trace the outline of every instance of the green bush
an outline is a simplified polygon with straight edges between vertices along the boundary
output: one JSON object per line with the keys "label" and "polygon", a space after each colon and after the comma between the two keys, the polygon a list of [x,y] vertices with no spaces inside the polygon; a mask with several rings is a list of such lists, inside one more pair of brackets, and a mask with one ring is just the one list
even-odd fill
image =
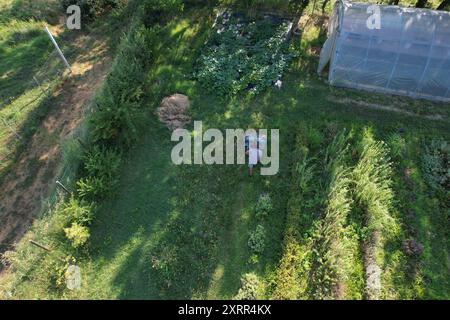
{"label": "green bush", "polygon": [[390,149],[392,157],[396,159],[397,159],[402,157],[406,151],[406,140],[400,135],[401,134],[395,133],[391,135],[390,135],[387,141],[387,143]]}
{"label": "green bush", "polygon": [[238,292],[234,299],[239,300],[256,300],[257,298],[258,288],[260,284],[260,282],[256,274],[252,273],[248,273],[250,274],[245,274],[241,279],[241,287]]}
{"label": "green bush", "polygon": [[98,108],[91,116],[90,120],[92,135],[95,142],[101,141],[128,145],[137,138],[137,125],[138,119],[142,119],[143,109],[143,105],[142,101],[145,83],[146,71],[153,61],[152,56],[153,50],[152,46],[155,35],[153,31],[147,30],[142,26],[135,28],[123,42],[116,59],[101,92],[96,100]]}
{"label": "green bush", "polygon": [[102,197],[109,196],[113,194],[118,183],[118,171],[120,167],[121,160],[120,155],[117,151],[103,147],[94,146],[92,150],[86,154],[84,161],[84,168],[86,173],[86,177],[81,179],[77,182],[78,192],[81,197],[90,200],[95,200]]}
{"label": "green bush", "polygon": [[167,23],[169,18],[176,12],[181,12],[183,9],[183,0],[146,0],[144,6],[144,24],[149,27],[159,24],[163,24]]}
{"label": "green bush", "polygon": [[71,197],[68,202],[64,204],[61,210],[62,214],[66,217],[71,221],[75,222],[81,225],[89,225],[93,218],[92,207],[93,206],[82,200]]}
{"label": "green bush", "polygon": [[33,19],[39,21],[46,21],[51,24],[57,24],[60,11],[59,12],[58,1],[54,0],[16,0],[7,2],[13,2],[9,13],[13,17],[20,20],[28,21]]}
{"label": "green bush", "polygon": [[76,5],[80,7],[81,11],[82,18],[90,20],[94,19],[104,13],[108,10],[112,8],[116,7],[124,3],[126,0],[61,0],[61,6],[64,12],[65,12],[67,8],[71,5]]}
{"label": "green bush", "polygon": [[79,248],[85,245],[87,242],[90,236],[89,229],[85,226],[83,226],[75,222],[68,228],[64,228],[64,230],[66,237],[70,240],[73,247],[75,248]]}
{"label": "green bush", "polygon": [[271,296],[271,299],[280,300],[295,300],[299,298],[299,295],[302,289],[302,283],[305,279],[300,279],[301,268],[300,264],[301,258],[301,251],[296,239],[292,235],[287,235],[285,239],[285,243],[281,260],[276,272],[275,281],[275,288]]}
{"label": "green bush", "polygon": [[262,194],[259,198],[257,203],[255,207],[255,214],[257,219],[261,221],[263,220],[269,215],[273,208],[272,201],[269,194]]}
{"label": "green bush", "polygon": [[422,158],[422,167],[425,179],[430,188],[435,191],[450,191],[450,144],[443,140],[433,140],[429,145],[425,145],[425,151]]}
{"label": "green bush", "polygon": [[258,94],[281,78],[291,59],[291,55],[287,52],[288,46],[285,40],[287,24],[279,24],[266,19],[249,22],[239,20],[232,16],[228,22],[222,21],[219,17],[218,26],[214,30],[198,62],[198,68],[195,76],[208,92],[222,96],[235,95],[240,92],[248,91],[252,94]]}
{"label": "green bush", "polygon": [[248,241],[248,245],[251,251],[255,254],[260,254],[264,251],[265,243],[265,229],[263,225],[258,225],[254,231],[250,233],[249,239]]}

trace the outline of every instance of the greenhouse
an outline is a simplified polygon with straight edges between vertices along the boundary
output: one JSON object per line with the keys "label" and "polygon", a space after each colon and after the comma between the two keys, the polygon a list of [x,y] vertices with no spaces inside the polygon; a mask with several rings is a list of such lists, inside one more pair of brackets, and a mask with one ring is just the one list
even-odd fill
{"label": "greenhouse", "polygon": [[442,101],[450,101],[450,12],[392,6],[337,1],[328,28],[328,38],[322,49],[319,63],[318,72],[321,73],[329,63],[329,81],[331,85],[361,89],[393,94],[405,95],[415,98],[423,98]]}

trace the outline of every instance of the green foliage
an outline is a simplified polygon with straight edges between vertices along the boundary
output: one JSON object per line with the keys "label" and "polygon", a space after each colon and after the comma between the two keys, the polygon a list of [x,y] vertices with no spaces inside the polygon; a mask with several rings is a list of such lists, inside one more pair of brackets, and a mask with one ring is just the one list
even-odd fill
{"label": "green foliage", "polygon": [[300,15],[301,15],[303,11],[308,5],[310,0],[289,0],[289,5],[294,11],[296,13]]}
{"label": "green foliage", "polygon": [[262,194],[259,198],[257,203],[255,207],[255,215],[258,220],[263,221],[271,212],[273,208],[272,200],[271,199],[269,194]]}
{"label": "green foliage", "polygon": [[81,197],[90,200],[97,200],[100,198],[112,195],[115,191],[118,181],[118,172],[121,161],[120,154],[116,151],[112,149],[108,149],[104,147],[100,147],[96,145],[91,151],[87,153],[84,159],[84,168],[86,172],[86,177],[81,179],[77,182],[78,192]]}
{"label": "green foliage", "polygon": [[170,18],[176,13],[181,13],[183,9],[184,5],[182,0],[145,0],[144,5],[144,17],[143,19],[146,26],[149,27],[161,24],[167,23]]}
{"label": "green foliage", "polygon": [[[9,1],[13,3],[12,4],[9,14],[12,17],[20,20],[27,21],[33,20],[40,21],[46,21],[49,23],[54,24],[58,23],[58,16],[59,12],[58,7],[58,0],[42,0],[38,1],[34,0],[15,0],[13,1]],[[2,20],[2,15],[0,15],[0,23]],[[2,4],[0,3],[0,9]],[[9,2],[2,0],[4,2]]]}
{"label": "green foliage", "polygon": [[65,217],[71,221],[81,225],[88,225],[92,222],[93,216],[93,207],[85,201],[72,197],[61,207],[61,212]]}
{"label": "green foliage", "polygon": [[64,231],[66,236],[71,242],[73,247],[75,248],[79,248],[85,245],[89,239],[90,235],[89,230],[86,226],[83,226],[75,222],[68,228],[65,228]]}
{"label": "green foliage", "polygon": [[447,192],[447,196],[450,191],[450,145],[447,141],[441,140],[432,140],[429,144],[424,147],[425,151],[422,157],[422,168],[426,182],[433,191]]}
{"label": "green foliage", "polygon": [[[250,101],[239,98],[226,104],[206,94],[187,76],[203,45],[210,22],[199,7],[178,17],[155,42],[158,64],[147,73],[149,83],[164,76],[167,88],[189,88],[189,94],[196,102],[192,112],[212,127],[247,126],[250,117],[257,112],[261,114],[267,127],[281,127],[281,150],[284,155],[278,176],[246,179],[240,166],[173,166],[169,159],[171,146],[165,139],[167,133],[154,125],[137,130],[142,138],[130,154],[123,171],[121,191],[116,198],[101,202],[96,215],[101,222],[92,227],[90,241],[96,252],[79,262],[84,271],[88,269],[81,292],[53,289],[57,280],[48,280],[63,273],[47,267],[47,255],[28,245],[22,246],[21,255],[30,254],[35,258],[26,266],[15,267],[15,276],[21,279],[12,288],[13,298],[77,298],[114,299],[121,298],[180,299],[229,298],[234,296],[239,286],[240,277],[252,267],[258,272],[260,281],[259,290],[269,288],[267,297],[279,299],[313,299],[318,283],[330,283],[325,276],[330,275],[335,279],[342,279],[339,273],[333,273],[333,263],[342,263],[345,298],[361,298],[361,272],[362,256],[354,263],[353,258],[362,243],[359,227],[365,223],[366,207],[355,196],[351,215],[338,234],[342,242],[338,246],[320,242],[334,240],[327,227],[341,229],[338,222],[343,215],[332,213],[345,208],[342,201],[344,192],[330,192],[331,185],[339,185],[327,169],[337,169],[335,153],[329,147],[326,161],[324,150],[338,128],[353,126],[358,133],[370,123],[380,132],[387,132],[399,124],[417,137],[446,134],[447,128],[438,121],[416,123],[400,115],[352,107],[351,103],[333,104],[327,99],[337,94],[370,99],[371,95],[330,87],[297,65],[285,77],[283,89],[275,94],[269,92]],[[385,256],[386,264],[394,265],[389,274],[384,270],[383,287],[388,276],[392,285],[386,288],[395,298],[449,297],[445,284],[448,271],[445,220],[432,220],[441,214],[438,200],[427,197],[427,193],[415,186],[414,190],[421,208],[417,233],[424,246],[424,255],[417,261],[408,262],[397,253]],[[276,213],[266,216],[263,225],[267,228],[264,255],[257,266],[248,266],[247,230],[255,228],[253,216],[257,195],[269,190]],[[316,284],[309,281],[312,267],[323,262],[313,256],[313,249],[331,254],[324,257],[327,266]],[[343,157],[347,166],[359,161],[360,155],[356,141],[350,141],[352,158]],[[418,286],[423,293],[417,296],[403,294],[403,287]],[[52,248],[66,248],[65,232],[58,231],[64,241],[50,240]],[[408,205],[412,192],[401,190],[403,197],[397,198],[401,206]],[[143,96],[152,96],[159,86],[143,86]],[[408,149],[405,158],[409,166],[417,153]],[[145,106],[158,104],[160,99],[139,99]],[[383,248],[386,252],[398,243],[397,239],[390,239]],[[337,123],[329,137],[323,123]],[[298,127],[309,128],[303,137],[296,137]],[[351,170],[350,192],[352,196],[356,184]],[[318,238],[317,230],[327,230],[327,238]],[[409,149],[416,144],[412,139],[404,139]],[[38,229],[47,234],[47,226],[43,221]],[[36,239],[47,245],[47,236]],[[394,177],[400,181],[404,175],[396,173]],[[286,233],[283,247],[278,241]],[[411,284],[404,281],[404,277],[411,277]],[[389,96],[390,103],[395,104],[397,100]],[[421,176],[417,175],[418,184],[422,186]],[[0,295],[6,290],[0,283]],[[353,254],[343,258],[342,252]],[[64,229],[73,226],[70,220]],[[347,273],[350,260],[352,272]]]}
{"label": "green foliage", "polygon": [[390,149],[392,157],[397,159],[401,158],[404,154],[406,150],[406,142],[404,137],[402,137],[399,133],[395,133],[391,135],[390,135],[387,141],[387,143]]}
{"label": "green foliage", "polygon": [[93,137],[96,142],[103,141],[121,143],[128,145],[137,138],[137,125],[139,117],[143,114],[142,104],[143,92],[143,86],[145,82],[146,70],[153,60],[152,57],[153,49],[152,44],[154,35],[153,31],[146,29],[142,26],[134,28],[123,42],[116,59],[100,94],[95,101],[100,108],[92,115],[90,120],[91,124]]}
{"label": "green foliage", "polygon": [[[365,296],[369,299],[379,299],[381,291],[378,285],[372,284],[375,282],[381,282],[381,271],[378,273],[370,272],[371,269],[379,270],[383,270],[386,264],[385,255],[385,244],[399,233],[400,226],[392,212],[394,207],[393,205],[394,193],[392,187],[393,183],[392,179],[393,171],[389,156],[390,152],[388,148],[384,142],[375,140],[372,130],[368,127],[363,133],[362,138],[359,144],[359,160],[352,173],[354,186],[354,194],[357,204],[361,211],[365,213],[363,225],[361,229],[366,231],[361,235],[365,244],[365,250],[364,255],[366,271],[366,279]],[[370,277],[374,277],[374,281],[367,281]]]}
{"label": "green foliage", "polygon": [[251,232],[249,236],[248,245],[251,251],[255,254],[260,254],[264,251],[265,245],[266,232],[264,226],[262,225],[257,225],[256,229],[252,232]]}
{"label": "green foliage", "polygon": [[286,33],[287,27],[284,23],[278,24],[266,19],[248,22],[242,21],[232,16],[229,22],[222,21],[223,17],[220,18],[198,62],[199,66],[196,77],[208,92],[223,96],[231,96],[246,90],[253,94],[258,94],[281,78],[290,61],[291,57],[287,52]]}
{"label": "green foliage", "polygon": [[276,273],[276,278],[274,279],[275,289],[271,296],[272,299],[279,300],[294,300],[298,299],[301,291],[300,267],[300,263],[302,255],[301,249],[295,238],[289,235],[285,239],[286,244],[284,248],[282,257]]}
{"label": "green foliage", "polygon": [[331,173],[331,181],[329,190],[327,203],[323,219],[320,223],[312,236],[313,240],[312,256],[313,264],[311,274],[311,281],[313,289],[313,297],[317,299],[344,298],[335,295],[344,293],[337,293],[337,287],[343,285],[344,281],[349,278],[349,274],[353,265],[347,262],[354,254],[349,250],[346,242],[348,241],[347,222],[347,217],[351,208],[351,200],[349,192],[349,188],[350,180],[346,171],[342,167],[338,167],[335,171]]}
{"label": "green foliage", "polygon": [[325,171],[329,185],[327,192],[327,198],[323,216],[321,220],[316,221],[314,231],[311,237],[311,248],[310,293],[314,299],[345,298],[348,294],[345,288],[349,287],[352,282],[362,282],[361,274],[354,274],[354,270],[358,265],[358,240],[357,235],[351,226],[349,219],[352,204],[351,191],[351,178],[348,166],[349,156],[348,142],[351,135],[344,130],[337,134],[325,151],[324,162]]}
{"label": "green foliage", "polygon": [[241,287],[238,292],[236,296],[233,298],[236,300],[256,300],[258,296],[258,288],[260,284],[260,282],[257,275],[253,273],[249,273],[244,275],[243,275],[241,279]]}
{"label": "green foliage", "polygon": [[92,20],[109,10],[116,7],[124,4],[125,0],[62,0],[61,3],[62,10],[65,12],[67,7],[71,5],[76,5],[80,6],[82,18]]}
{"label": "green foliage", "polygon": [[370,231],[381,230],[392,222],[389,212],[392,207],[393,192],[391,188],[392,184],[392,170],[389,153],[389,150],[383,141],[376,141],[371,130],[367,129],[363,132],[363,137],[359,145],[360,155],[360,159],[357,165],[353,171],[353,178],[355,185],[355,196],[360,203],[367,207],[367,226]]}

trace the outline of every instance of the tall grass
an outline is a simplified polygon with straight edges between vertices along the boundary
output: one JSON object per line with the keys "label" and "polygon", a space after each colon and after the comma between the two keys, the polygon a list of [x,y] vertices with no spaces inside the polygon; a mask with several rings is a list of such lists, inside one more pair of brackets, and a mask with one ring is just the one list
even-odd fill
{"label": "tall grass", "polygon": [[[349,155],[348,148],[348,143],[350,136],[346,131],[342,131],[334,137],[332,141],[321,155],[322,161],[313,163],[309,160],[304,160],[299,163],[296,172],[296,186],[293,190],[294,196],[288,213],[284,251],[276,277],[276,287],[272,297],[279,299],[287,299],[310,298],[319,299],[342,298],[360,298],[362,280],[360,258],[357,233],[348,218],[352,205],[351,188],[351,172],[348,162]],[[329,187],[324,191],[319,191],[315,196],[316,202],[314,206],[309,206],[305,199],[311,195],[311,189],[319,189],[317,185],[318,166],[323,168],[321,180]],[[312,215],[307,224],[301,222],[308,211],[318,209],[324,212],[318,215]]]}
{"label": "tall grass", "polygon": [[305,156],[302,160],[298,162],[296,168],[293,173],[293,180],[294,182],[291,193],[292,195],[288,204],[288,212],[286,222],[286,228],[283,249],[283,254],[273,280],[274,284],[274,288],[271,294],[271,299],[282,300],[304,298],[307,287],[306,277],[302,275],[307,274],[308,265],[301,262],[307,260],[310,250],[304,250],[308,243],[301,231],[308,228],[300,228],[305,215],[305,209],[304,205],[306,200],[311,193],[312,183],[315,173],[315,164]]}
{"label": "tall grass", "polygon": [[383,257],[384,253],[383,248],[386,241],[392,233],[398,231],[398,226],[395,220],[390,213],[394,196],[392,188],[392,170],[389,155],[389,150],[383,141],[376,141],[372,132],[370,129],[366,129],[359,144],[360,160],[352,172],[354,187],[354,195],[358,205],[362,208],[365,213],[365,225],[366,231],[364,235],[365,239],[364,248],[365,277],[366,281],[365,294],[366,298],[371,299],[377,299],[380,297],[382,282],[381,278],[383,263]]}
{"label": "tall grass", "polygon": [[349,164],[349,150],[348,145],[351,135],[344,130],[337,135],[325,151],[324,167],[328,178],[328,187],[324,212],[321,219],[317,221],[316,228],[312,236],[312,249],[310,279],[309,278],[311,296],[316,299],[337,299],[360,298],[360,286],[361,280],[358,241],[357,233],[349,218],[353,202],[351,195],[351,172]]}

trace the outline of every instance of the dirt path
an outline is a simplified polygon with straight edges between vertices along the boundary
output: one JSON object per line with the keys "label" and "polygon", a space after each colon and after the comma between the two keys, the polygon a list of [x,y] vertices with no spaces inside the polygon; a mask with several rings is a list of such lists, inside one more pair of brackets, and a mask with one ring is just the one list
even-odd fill
{"label": "dirt path", "polygon": [[49,196],[58,175],[58,166],[61,156],[61,141],[74,130],[81,121],[83,107],[88,104],[96,90],[102,83],[109,69],[111,59],[106,55],[107,49],[105,39],[98,35],[77,34],[71,37],[72,46],[76,47],[77,56],[72,62],[73,74],[68,76],[52,95],[50,112],[46,116],[35,133],[28,142],[26,147],[0,186],[0,252],[13,249],[15,244],[22,238],[42,209],[43,200]]}
{"label": "dirt path", "polygon": [[[242,223],[242,211],[245,207],[245,199],[246,185],[242,181],[236,188],[237,192],[237,198],[231,208],[230,215],[229,224],[221,238],[222,245],[220,262],[213,273],[207,294],[207,299],[216,299],[222,295],[221,292],[225,277],[237,274],[241,271],[234,261],[233,256],[236,252],[236,245],[242,245],[239,242],[240,237],[235,233],[239,233],[239,229],[238,225]],[[237,269],[230,272],[229,269],[234,267]],[[241,255],[239,258],[244,259]]]}
{"label": "dirt path", "polygon": [[434,114],[426,115],[419,114],[400,108],[388,105],[383,105],[365,102],[365,101],[358,100],[347,98],[339,98],[331,96],[326,99],[331,102],[348,105],[355,105],[361,107],[372,109],[388,111],[397,113],[413,117],[424,118],[435,121],[447,121],[446,117],[442,115],[438,114]]}

